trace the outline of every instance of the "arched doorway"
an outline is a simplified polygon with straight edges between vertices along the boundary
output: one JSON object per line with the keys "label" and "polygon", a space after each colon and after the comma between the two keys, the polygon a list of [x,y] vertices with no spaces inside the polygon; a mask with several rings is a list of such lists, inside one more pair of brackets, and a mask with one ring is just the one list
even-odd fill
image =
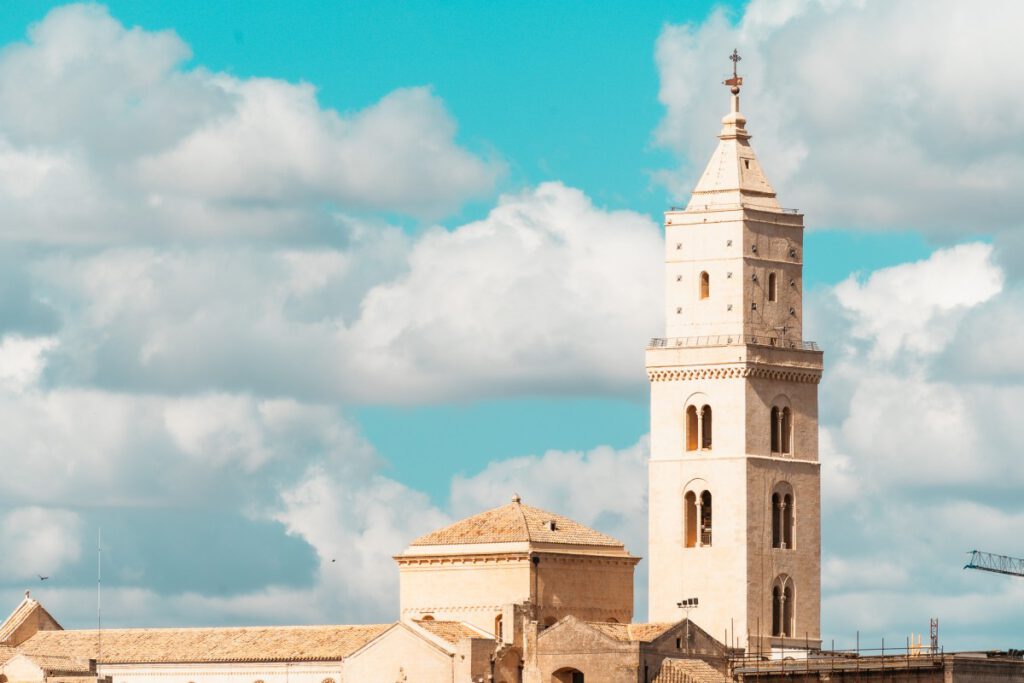
{"label": "arched doorway", "polygon": [[580,670],[569,668],[564,668],[554,672],[552,679],[552,683],[584,683],[584,675]]}

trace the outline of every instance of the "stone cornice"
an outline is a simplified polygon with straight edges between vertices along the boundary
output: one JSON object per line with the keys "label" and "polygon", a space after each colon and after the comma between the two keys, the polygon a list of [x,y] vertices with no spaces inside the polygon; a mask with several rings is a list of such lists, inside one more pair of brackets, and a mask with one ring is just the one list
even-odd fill
{"label": "stone cornice", "polygon": [[806,370],[791,368],[781,368],[741,366],[712,366],[714,367],[674,368],[647,368],[649,382],[702,380],[713,379],[739,379],[752,378],[801,383],[817,384],[821,381],[822,371]]}

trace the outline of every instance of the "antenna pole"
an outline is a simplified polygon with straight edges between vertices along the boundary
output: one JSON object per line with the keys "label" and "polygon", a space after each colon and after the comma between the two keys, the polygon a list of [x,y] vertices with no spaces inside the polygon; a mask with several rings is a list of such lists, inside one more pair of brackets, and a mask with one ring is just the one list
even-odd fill
{"label": "antenna pole", "polygon": [[102,570],[102,528],[99,526],[97,536],[97,660],[99,661],[102,657],[102,631],[101,592]]}

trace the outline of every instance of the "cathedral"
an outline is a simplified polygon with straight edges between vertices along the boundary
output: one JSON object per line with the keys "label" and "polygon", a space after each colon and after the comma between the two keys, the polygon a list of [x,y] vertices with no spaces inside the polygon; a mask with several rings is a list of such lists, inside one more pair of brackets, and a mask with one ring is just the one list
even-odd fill
{"label": "cathedral", "polygon": [[[616,539],[514,496],[504,504],[415,539],[396,557],[400,610],[393,623],[368,625],[67,630],[29,593],[0,626],[0,683],[717,683],[738,677],[787,678],[786,662],[802,661],[810,681],[812,661],[820,662],[820,478],[817,388],[823,372],[823,351],[803,338],[803,215],[781,206],[752,148],[739,98],[742,80],[733,73],[729,113],[723,118],[716,148],[686,207],[665,213],[665,330],[645,350],[650,387],[649,536],[649,616],[641,623],[634,616],[634,571],[640,559]],[[814,680],[844,677],[832,656],[830,669],[815,669]],[[954,681],[954,659],[928,669]],[[872,675],[857,662],[857,680]]]}

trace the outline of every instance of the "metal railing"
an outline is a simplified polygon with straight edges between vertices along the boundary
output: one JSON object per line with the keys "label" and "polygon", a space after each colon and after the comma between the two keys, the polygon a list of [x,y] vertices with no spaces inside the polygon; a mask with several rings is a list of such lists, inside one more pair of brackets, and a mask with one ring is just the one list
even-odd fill
{"label": "metal railing", "polygon": [[[706,204],[702,206],[703,210],[717,209],[715,210],[735,210],[743,208],[747,208],[764,211],[771,213],[772,210],[754,206],[748,206],[741,204],[718,205],[712,204]],[[800,213],[800,209],[788,208],[780,208],[781,212],[785,214],[796,215]],[[674,205],[669,207],[669,211],[676,212],[683,212],[687,210],[687,206],[676,206]]]}
{"label": "metal railing", "polygon": [[651,338],[648,348],[675,348],[748,345],[753,345],[812,351],[821,351],[816,342],[810,341],[789,339],[782,337],[776,337],[740,334],[733,335],[712,335],[685,337],[659,337]]}
{"label": "metal railing", "polygon": [[[798,658],[786,657],[785,649],[776,648],[774,654],[778,658],[769,658],[768,653],[760,654],[749,652],[729,657],[730,671],[734,680],[745,680],[790,673],[822,674],[836,672],[880,673],[934,668],[940,666],[946,654],[942,648],[934,648],[929,645],[915,644],[908,639],[904,647],[886,647],[883,640],[882,648],[860,648],[845,650],[811,650],[809,640],[803,650],[795,646],[792,651]],[[795,637],[786,640],[800,642]]]}

